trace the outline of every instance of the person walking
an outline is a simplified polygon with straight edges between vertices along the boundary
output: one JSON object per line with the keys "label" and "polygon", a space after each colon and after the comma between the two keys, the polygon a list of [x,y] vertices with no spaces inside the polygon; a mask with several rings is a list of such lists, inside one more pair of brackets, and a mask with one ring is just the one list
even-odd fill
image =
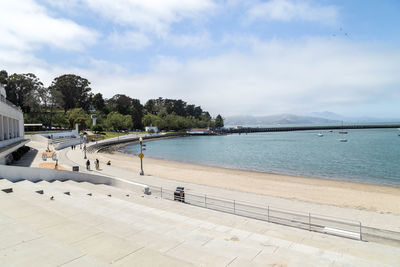
{"label": "person walking", "polygon": [[86,162],[86,166],[87,170],[90,170],[90,163],[89,158]]}

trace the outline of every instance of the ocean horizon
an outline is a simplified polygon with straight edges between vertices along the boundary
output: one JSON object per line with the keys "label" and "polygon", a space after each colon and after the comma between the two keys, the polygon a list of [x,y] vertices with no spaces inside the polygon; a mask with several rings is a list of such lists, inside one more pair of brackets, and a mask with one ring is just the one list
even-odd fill
{"label": "ocean horizon", "polygon": [[[195,136],[152,141],[147,143],[145,155],[147,157],[219,167],[304,177],[323,178],[335,180],[391,186],[400,186],[400,166],[398,162],[400,158],[400,151],[399,146],[400,138],[398,129],[357,129],[355,130],[345,130],[348,134],[340,134],[339,130],[255,133],[247,134],[237,134],[222,136]],[[131,144],[121,148],[121,152],[135,155],[139,154],[139,145]],[[317,136],[320,132],[324,136]]]}

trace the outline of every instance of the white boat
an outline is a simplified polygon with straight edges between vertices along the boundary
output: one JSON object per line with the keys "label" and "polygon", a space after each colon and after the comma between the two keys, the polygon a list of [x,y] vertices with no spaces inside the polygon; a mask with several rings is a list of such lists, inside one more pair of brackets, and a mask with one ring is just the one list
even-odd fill
{"label": "white boat", "polygon": [[349,140],[345,139],[339,139],[340,142],[347,142]]}
{"label": "white boat", "polygon": [[322,133],[318,133],[317,136],[322,137],[324,135]]}

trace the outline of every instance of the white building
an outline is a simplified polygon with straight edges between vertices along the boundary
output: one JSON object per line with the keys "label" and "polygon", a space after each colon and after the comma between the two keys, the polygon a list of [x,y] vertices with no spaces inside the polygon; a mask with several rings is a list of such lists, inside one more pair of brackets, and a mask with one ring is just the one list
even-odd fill
{"label": "white building", "polygon": [[193,135],[206,135],[211,133],[210,129],[208,128],[194,128],[187,131],[188,134]]}
{"label": "white building", "polygon": [[0,85],[0,164],[5,164],[8,156],[14,151],[28,142],[29,141],[24,141],[24,125],[23,114],[20,108],[14,105],[6,99],[6,93],[5,89],[1,83]]}
{"label": "white building", "polygon": [[145,129],[146,132],[148,132],[152,130],[153,131],[155,132],[153,133],[158,133],[159,132],[158,127],[154,126],[146,126]]}

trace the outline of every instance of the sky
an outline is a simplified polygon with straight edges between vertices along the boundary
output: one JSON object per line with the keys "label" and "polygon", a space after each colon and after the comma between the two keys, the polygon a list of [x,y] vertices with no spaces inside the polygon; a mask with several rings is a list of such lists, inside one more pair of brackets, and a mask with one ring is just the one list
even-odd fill
{"label": "sky", "polygon": [[35,73],[47,87],[58,76],[70,73],[86,78],[90,81],[93,93],[102,93],[104,97],[109,98],[118,93],[139,99],[144,104],[148,99],[159,97],[181,99],[189,103],[199,105],[213,115],[268,115],[286,113],[305,115],[314,112],[330,111],[349,116],[367,116],[381,118],[400,118],[400,0],[375,1],[353,0],[320,1],[274,0],[94,0],[0,0],[0,69],[5,69],[9,73]]}

